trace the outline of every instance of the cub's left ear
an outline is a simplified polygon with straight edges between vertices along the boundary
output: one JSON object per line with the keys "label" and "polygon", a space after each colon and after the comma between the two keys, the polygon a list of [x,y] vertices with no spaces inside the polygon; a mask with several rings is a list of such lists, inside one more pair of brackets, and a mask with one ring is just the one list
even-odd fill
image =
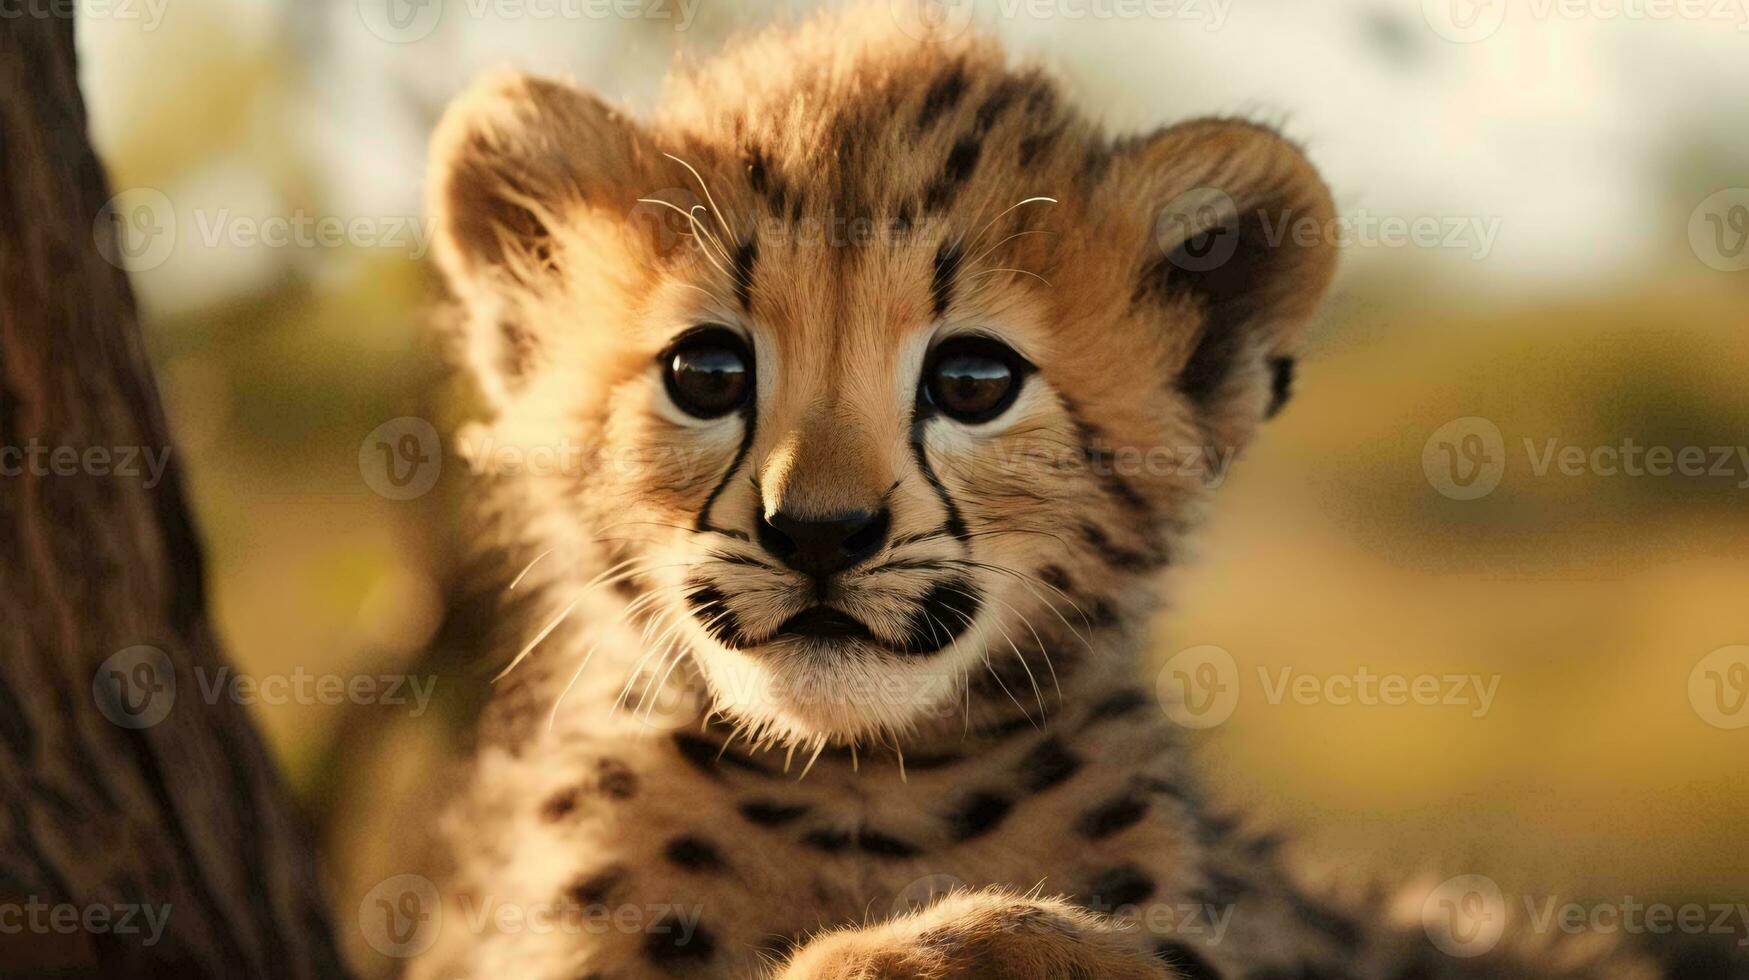
{"label": "cub's left ear", "polygon": [[1205,425],[1219,433],[1228,421],[1242,427],[1229,433],[1234,442],[1244,441],[1243,429],[1280,409],[1292,391],[1294,341],[1325,293],[1335,268],[1336,252],[1330,232],[1335,210],[1328,189],[1299,148],[1267,127],[1231,120],[1198,120],[1173,127],[1121,151],[1111,185],[1126,197],[1128,207],[1145,207],[1152,220],[1136,266],[1138,304],[1152,304],[1167,330],[1174,387],[1200,412]]}

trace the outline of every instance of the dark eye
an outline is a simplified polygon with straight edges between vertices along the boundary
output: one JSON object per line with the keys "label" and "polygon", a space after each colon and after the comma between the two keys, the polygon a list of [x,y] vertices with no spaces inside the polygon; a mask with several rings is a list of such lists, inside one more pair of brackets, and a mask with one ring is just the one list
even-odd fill
{"label": "dark eye", "polygon": [[695,329],[682,336],[662,354],[661,359],[667,392],[676,405],[689,414],[704,419],[717,418],[743,406],[751,393],[753,368],[751,354],[745,342],[727,327],[712,325]]}
{"label": "dark eye", "polygon": [[968,424],[993,420],[1009,407],[1018,395],[1031,365],[1015,351],[1002,343],[985,337],[965,336],[945,340],[930,355],[925,371],[924,390],[930,402],[952,418]]}

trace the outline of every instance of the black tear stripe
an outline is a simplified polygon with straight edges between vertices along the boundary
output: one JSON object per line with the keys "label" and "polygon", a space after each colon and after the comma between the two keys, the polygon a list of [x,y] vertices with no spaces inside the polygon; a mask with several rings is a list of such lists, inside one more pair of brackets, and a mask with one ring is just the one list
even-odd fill
{"label": "black tear stripe", "polygon": [[745,461],[750,451],[756,432],[756,414],[751,399],[748,405],[739,412],[743,427],[742,438],[730,463],[720,480],[707,497],[695,522],[696,531],[718,533],[746,542],[749,536],[742,532],[717,527],[711,522],[710,515],[715,503]]}
{"label": "black tear stripe", "polygon": [[1293,357],[1279,356],[1271,359],[1269,363],[1271,371],[1271,398],[1265,417],[1271,419],[1277,416],[1292,398],[1297,365]]}
{"label": "black tear stripe", "polygon": [[1083,727],[1090,727],[1101,722],[1121,718],[1138,712],[1149,703],[1149,697],[1139,690],[1126,688],[1112,693],[1095,704],[1089,712]]}
{"label": "black tear stripe", "polygon": [[747,645],[736,615],[730,608],[725,594],[714,586],[705,583],[691,587],[686,598],[694,616],[710,636],[728,649],[740,649]]}
{"label": "black tear stripe", "polygon": [[934,314],[938,319],[944,316],[951,304],[958,273],[963,257],[962,253],[957,244],[944,241],[939,247],[933,263],[933,273],[931,290]]}
{"label": "black tear stripe", "polygon": [[981,607],[981,598],[967,580],[956,578],[935,584],[921,599],[906,628],[904,639],[894,648],[896,652],[909,656],[920,657],[934,654],[955,642],[967,629]]}
{"label": "black tear stripe", "polygon": [[758,256],[757,240],[749,238],[740,243],[734,256],[733,269],[734,286],[737,299],[744,311],[751,312],[751,296],[754,270]]}
{"label": "black tear stripe", "polygon": [[910,441],[916,465],[944,508],[945,514],[943,525],[949,535],[964,545],[969,535],[969,531],[957,504],[928,461],[923,439],[923,428],[934,412],[920,400],[914,412]]}

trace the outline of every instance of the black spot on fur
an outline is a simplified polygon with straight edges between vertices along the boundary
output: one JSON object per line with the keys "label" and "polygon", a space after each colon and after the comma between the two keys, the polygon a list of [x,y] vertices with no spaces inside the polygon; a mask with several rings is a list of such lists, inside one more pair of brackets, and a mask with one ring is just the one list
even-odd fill
{"label": "black spot on fur", "polygon": [[1271,398],[1266,414],[1266,418],[1275,418],[1292,398],[1296,369],[1295,358],[1282,356],[1273,358],[1269,362],[1272,374]]}
{"label": "black spot on fur", "polygon": [[1096,911],[1107,913],[1124,906],[1136,905],[1145,901],[1155,893],[1157,886],[1153,879],[1134,863],[1125,863],[1102,871],[1089,881],[1087,888],[1080,900],[1080,904]]}
{"label": "black spot on fur", "polygon": [[670,840],[663,851],[668,861],[677,866],[692,871],[714,872],[726,870],[727,864],[715,846],[703,838],[691,835],[684,835]]}
{"label": "black spot on fur", "polygon": [[1078,819],[1075,828],[1078,833],[1091,840],[1103,839],[1114,835],[1138,823],[1148,813],[1149,803],[1145,797],[1128,792],[1103,803]]}
{"label": "black spot on fur", "polygon": [[881,858],[902,858],[913,857],[921,853],[919,848],[903,840],[884,833],[863,828],[856,836],[857,847],[864,853]]}
{"label": "black spot on fur", "polygon": [[804,846],[827,853],[842,853],[851,847],[853,839],[849,833],[833,829],[820,829],[807,832],[799,839]]}
{"label": "black spot on fur", "polygon": [[1358,925],[1345,916],[1302,894],[1290,891],[1289,900],[1300,919],[1330,938],[1333,943],[1345,952],[1351,952],[1359,948],[1362,938],[1362,932]]}
{"label": "black spot on fur", "polygon": [[772,827],[782,826],[801,818],[810,812],[810,806],[798,804],[791,805],[767,800],[750,800],[742,802],[739,806],[739,811],[747,820],[761,826]]}
{"label": "black spot on fur", "polygon": [[1004,111],[1012,104],[1020,90],[1020,84],[1017,80],[1010,78],[999,83],[977,110],[974,120],[973,133],[980,138],[987,134]]}
{"label": "black spot on fur", "polygon": [[615,865],[580,879],[567,890],[567,896],[578,904],[588,907],[597,906],[606,902],[625,879],[626,871],[623,867]]}
{"label": "black spot on fur", "polygon": [[737,299],[743,310],[751,311],[751,293],[754,270],[758,256],[757,243],[755,239],[749,238],[740,243],[734,256],[733,275]]}
{"label": "black spot on fur", "polygon": [[682,925],[672,913],[665,912],[648,926],[644,947],[645,956],[653,963],[665,969],[687,967],[710,960],[714,955],[716,944],[713,936],[702,923],[696,923],[689,936]]}
{"label": "black spot on fur", "polygon": [[926,211],[939,211],[946,206],[975,169],[981,153],[981,145],[975,138],[967,137],[958,141],[950,151],[941,173],[925,192],[924,207]]}
{"label": "black spot on fur", "polygon": [[673,735],[674,745],[684,759],[702,772],[713,777],[720,777],[724,768],[734,768],[747,772],[768,776],[774,775],[773,771],[749,758],[732,751],[724,752],[722,744],[688,732],[678,732]]}
{"label": "black spot on fur", "polygon": [[1167,941],[1159,944],[1155,950],[1156,957],[1175,970],[1186,980],[1220,980],[1221,975],[1204,956],[1185,943],[1176,941]]}
{"label": "black spot on fur", "polygon": [[1218,907],[1229,907],[1234,905],[1254,889],[1250,882],[1216,868],[1204,866],[1203,871],[1204,882],[1192,891],[1192,897],[1199,904]]}
{"label": "black spot on fur", "polygon": [[1095,704],[1089,713],[1089,721],[1102,721],[1120,718],[1137,712],[1148,705],[1149,697],[1139,690],[1126,688],[1112,693]]}
{"label": "black spot on fur", "polygon": [[938,249],[933,265],[932,298],[934,313],[938,318],[944,315],[951,303],[956,279],[962,258],[962,253],[956,244],[944,242]]}
{"label": "black spot on fur", "polygon": [[1068,574],[1062,567],[1055,565],[1048,565],[1040,570],[1039,576],[1041,581],[1051,588],[1063,593],[1069,593],[1073,591],[1073,583]]}
{"label": "black spot on fur", "polygon": [[770,188],[768,174],[768,164],[765,153],[761,150],[754,150],[749,153],[747,165],[747,174],[750,187],[757,194],[763,197],[769,193]]}
{"label": "black spot on fur", "polygon": [[992,831],[1013,811],[1014,803],[1011,799],[995,793],[979,791],[968,795],[948,816],[948,830],[955,840],[964,841],[974,839]]}
{"label": "black spot on fur", "polygon": [[981,605],[981,600],[968,581],[956,578],[936,584],[923,596],[906,629],[905,637],[897,651],[906,655],[921,656],[938,652],[955,641],[971,624]]}
{"label": "black spot on fur", "polygon": [[1083,539],[1106,564],[1117,570],[1135,573],[1145,573],[1157,568],[1164,562],[1154,556],[1118,546],[1112,542],[1103,529],[1093,523],[1083,523],[1080,528]]}
{"label": "black spot on fur", "polygon": [[561,821],[574,812],[579,801],[580,791],[574,788],[558,791],[542,805],[540,813],[543,822],[554,823]]}
{"label": "black spot on fur", "polygon": [[1052,737],[1043,741],[1023,758],[1020,765],[1020,772],[1023,785],[1028,791],[1036,793],[1060,784],[1071,778],[1082,766],[1081,760],[1067,750],[1059,739]]}
{"label": "black spot on fur", "polygon": [[1023,170],[1031,168],[1035,163],[1054,143],[1055,137],[1054,133],[1030,135],[1020,142],[1018,150],[1018,164]]}
{"label": "black spot on fur", "polygon": [[629,800],[636,796],[639,784],[637,776],[629,766],[619,760],[604,758],[597,761],[597,784],[602,794],[616,800]]}
{"label": "black spot on fur", "polygon": [[952,110],[964,96],[967,83],[963,65],[954,64],[927,91],[917,119],[917,128],[921,131],[928,130],[947,112]]}

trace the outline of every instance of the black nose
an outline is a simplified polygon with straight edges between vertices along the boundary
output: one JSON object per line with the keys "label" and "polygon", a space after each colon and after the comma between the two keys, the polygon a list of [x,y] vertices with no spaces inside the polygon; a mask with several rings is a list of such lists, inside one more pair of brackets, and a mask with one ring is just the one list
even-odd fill
{"label": "black nose", "polygon": [[820,518],[799,519],[781,512],[767,516],[761,514],[758,523],[758,538],[767,551],[790,567],[817,577],[824,577],[854,566],[879,550],[886,538],[890,522],[888,511],[884,508],[878,512],[859,511]]}

